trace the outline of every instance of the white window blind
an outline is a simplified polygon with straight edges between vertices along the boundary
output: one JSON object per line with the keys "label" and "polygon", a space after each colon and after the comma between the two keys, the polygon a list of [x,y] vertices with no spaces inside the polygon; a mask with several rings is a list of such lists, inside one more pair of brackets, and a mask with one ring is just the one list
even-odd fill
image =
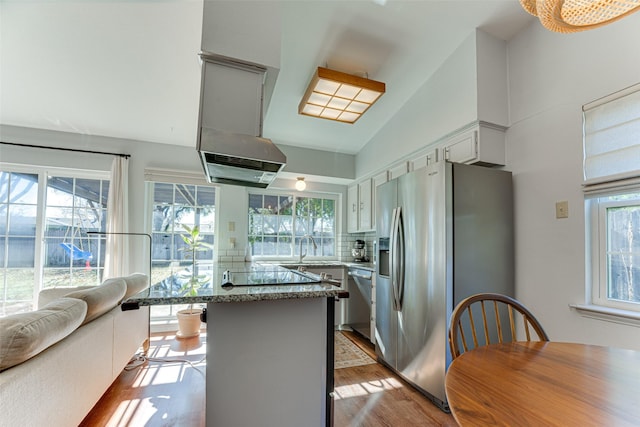
{"label": "white window blind", "polygon": [[640,84],[638,84],[583,106],[584,134],[584,182],[585,186],[640,177]]}

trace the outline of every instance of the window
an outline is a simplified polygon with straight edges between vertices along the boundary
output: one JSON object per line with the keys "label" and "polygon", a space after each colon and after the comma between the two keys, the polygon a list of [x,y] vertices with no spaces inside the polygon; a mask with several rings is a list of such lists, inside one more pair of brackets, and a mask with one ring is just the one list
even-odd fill
{"label": "window", "polygon": [[640,84],[593,102],[584,106],[584,154],[585,206],[587,233],[587,276],[592,304],[609,308],[640,312],[640,161]]}
{"label": "window", "polygon": [[311,257],[336,257],[336,221],[335,216],[336,198],[328,196],[319,197],[301,196],[290,194],[280,194],[249,192],[249,244],[253,257],[291,257],[300,255],[300,243],[305,235],[312,236],[317,248],[306,239],[302,241],[303,245],[302,252]]}
{"label": "window", "polygon": [[[215,211],[215,187],[202,185],[155,182],[148,182],[148,188],[153,196],[151,213],[152,243],[152,284],[165,283],[168,287],[172,282],[166,279],[191,265],[191,260],[186,258],[183,249],[185,244],[181,236],[186,231],[182,228],[183,224],[190,227],[198,226],[205,242],[214,245]],[[153,320],[173,319],[177,311],[187,306],[185,305],[173,305],[171,306],[155,306],[151,308],[151,316]],[[209,250],[197,253],[198,265],[202,266],[211,265],[214,260],[214,250]]]}
{"label": "window", "polygon": [[96,285],[100,283],[104,266],[105,253],[104,240],[97,236],[89,238],[85,231],[99,231],[105,229],[107,214],[107,201],[109,189],[109,181],[61,176],[47,176],[45,213],[44,246],[43,287]]}
{"label": "window", "polygon": [[640,310],[640,192],[598,197],[588,200],[588,204],[593,206],[596,225],[598,231],[597,242],[594,248],[594,256],[593,275],[594,282],[598,284],[593,290],[593,302],[597,304],[621,309]]}
{"label": "window", "polygon": [[0,175],[0,316],[33,310],[40,290],[47,287],[93,285],[99,284],[104,258],[97,239],[89,239],[85,231],[100,230],[106,219],[106,203],[109,188],[108,173],[100,173],[77,171],[14,167],[3,165]]}

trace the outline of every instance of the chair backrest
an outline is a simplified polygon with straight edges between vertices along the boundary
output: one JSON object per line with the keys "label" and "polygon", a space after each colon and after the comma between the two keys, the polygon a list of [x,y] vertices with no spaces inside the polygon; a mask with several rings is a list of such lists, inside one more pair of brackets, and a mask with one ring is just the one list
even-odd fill
{"label": "chair backrest", "polygon": [[491,293],[483,293],[471,296],[460,302],[453,311],[449,329],[449,344],[453,360],[462,353],[479,346],[518,340],[516,326],[522,321],[524,336],[528,342],[532,340],[531,329],[535,332],[538,341],[550,341],[541,325],[532,313],[518,301],[506,295]]}

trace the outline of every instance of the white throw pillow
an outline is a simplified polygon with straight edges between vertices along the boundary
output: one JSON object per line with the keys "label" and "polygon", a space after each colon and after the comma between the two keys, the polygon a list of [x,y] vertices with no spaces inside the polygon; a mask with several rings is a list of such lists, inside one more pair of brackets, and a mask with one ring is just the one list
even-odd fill
{"label": "white throw pillow", "polygon": [[121,278],[106,279],[101,285],[92,288],[69,293],[66,297],[71,298],[75,298],[83,300],[87,303],[87,314],[82,324],[88,323],[117,306],[125,295],[126,289],[126,282]]}
{"label": "white throw pillow", "polygon": [[130,275],[123,278],[126,281],[127,289],[123,299],[125,300],[130,297],[140,292],[145,289],[149,286],[149,279],[147,275],[142,273],[135,273]]}
{"label": "white throw pillow", "polygon": [[83,323],[87,310],[87,304],[81,300],[69,298],[60,298],[43,307],[42,309],[30,312],[11,315],[0,319],[0,371],[4,370],[30,359],[52,345],[69,335]]}
{"label": "white throw pillow", "polygon": [[37,305],[38,309],[42,308],[51,302],[59,298],[63,297],[72,292],[80,290],[91,289],[96,286],[86,286],[72,287],[66,286],[68,287],[59,287],[47,288],[40,291],[38,295],[38,301]]}

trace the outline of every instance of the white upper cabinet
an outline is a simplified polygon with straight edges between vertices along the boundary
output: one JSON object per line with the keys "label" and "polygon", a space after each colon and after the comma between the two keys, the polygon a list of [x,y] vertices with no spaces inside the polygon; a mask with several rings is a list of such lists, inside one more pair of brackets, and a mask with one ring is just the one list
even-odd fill
{"label": "white upper cabinet", "polygon": [[453,137],[446,141],[442,149],[444,159],[452,162],[463,163],[471,162],[477,158],[477,130],[472,130]]}
{"label": "white upper cabinet", "polygon": [[442,145],[441,151],[443,159],[453,162],[462,163],[486,165],[505,165],[505,128],[487,123],[481,122],[468,129],[462,131],[448,138]]}
{"label": "white upper cabinet", "polygon": [[434,147],[429,151],[425,155],[424,153],[413,159],[409,161],[409,167],[410,171],[418,170],[436,162],[437,162],[438,158],[437,153],[438,155],[438,149]]}
{"label": "white upper cabinet", "polygon": [[371,182],[372,180],[372,196],[371,201],[372,223],[372,230],[375,230],[376,226],[376,195],[377,187],[387,182],[388,180],[388,171],[384,171],[372,177]]}
{"label": "white upper cabinet", "polygon": [[362,231],[373,230],[373,220],[372,197],[372,179],[366,179],[358,184],[359,215],[359,230]]}
{"label": "white upper cabinet", "polygon": [[366,232],[375,230],[375,211],[376,207],[375,196],[376,187],[387,181],[389,172],[385,171],[370,178],[365,179],[349,187],[347,194],[347,207],[348,205],[347,218],[348,222],[347,227],[347,232]]}
{"label": "white upper cabinet", "polygon": [[347,193],[347,231],[350,233],[359,231],[358,230],[359,202],[358,201],[358,185],[356,184],[349,187]]}
{"label": "white upper cabinet", "polygon": [[389,175],[389,179],[394,179],[405,174],[409,171],[408,167],[410,162],[404,161],[400,163],[396,165],[395,165],[388,170]]}

